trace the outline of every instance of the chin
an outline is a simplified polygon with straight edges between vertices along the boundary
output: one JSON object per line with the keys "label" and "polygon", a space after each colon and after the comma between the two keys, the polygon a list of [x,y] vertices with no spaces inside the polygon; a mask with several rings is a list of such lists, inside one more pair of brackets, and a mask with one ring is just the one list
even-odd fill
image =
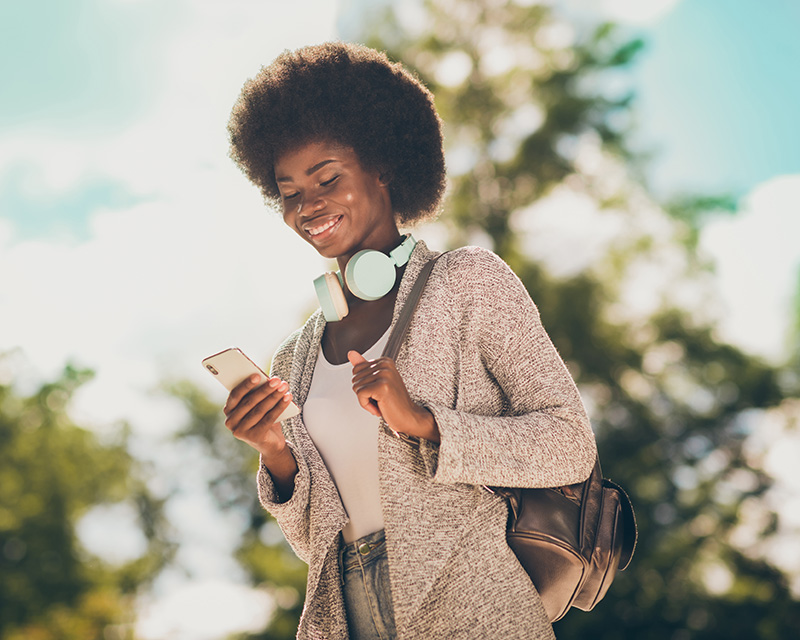
{"label": "chin", "polygon": [[313,241],[309,241],[309,243],[316,251],[321,257],[328,259],[335,259],[341,255],[341,252],[336,250],[333,246],[326,246],[320,247],[314,244]]}
{"label": "chin", "polygon": [[317,253],[322,257],[328,259],[334,260],[338,257],[338,253],[323,249],[317,249]]}

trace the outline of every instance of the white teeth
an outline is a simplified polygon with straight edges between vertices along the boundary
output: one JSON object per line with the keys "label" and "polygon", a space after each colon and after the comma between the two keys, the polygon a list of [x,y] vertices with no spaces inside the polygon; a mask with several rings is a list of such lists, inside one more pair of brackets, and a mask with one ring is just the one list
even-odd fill
{"label": "white teeth", "polygon": [[318,227],[311,228],[306,231],[311,235],[314,236],[318,235],[335,225],[339,221],[338,217]]}

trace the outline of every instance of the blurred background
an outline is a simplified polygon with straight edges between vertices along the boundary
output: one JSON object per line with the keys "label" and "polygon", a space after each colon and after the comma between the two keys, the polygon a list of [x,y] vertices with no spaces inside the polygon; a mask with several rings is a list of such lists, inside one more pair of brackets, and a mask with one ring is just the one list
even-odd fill
{"label": "blurred background", "polygon": [[225,124],[242,83],[283,50],[336,38],[368,43],[414,69],[434,91],[445,126],[450,194],[439,221],[414,231],[436,249],[475,243],[497,251],[523,279],[581,390],[596,432],[605,475],[627,487],[636,508],[641,538],[632,564],[592,613],[573,611],[555,627],[559,638],[788,639],[800,631],[800,429],[800,159],[799,4],[786,0],[375,0],[228,0],[33,0],[0,3],[0,639],[5,640],[249,640],[293,637],[302,603],[305,571],[255,497],[256,456],[229,436],[220,419],[225,393],[200,367],[201,358],[234,344],[267,366],[273,349],[316,308],[311,280],[328,265],[292,234],[228,159]]}

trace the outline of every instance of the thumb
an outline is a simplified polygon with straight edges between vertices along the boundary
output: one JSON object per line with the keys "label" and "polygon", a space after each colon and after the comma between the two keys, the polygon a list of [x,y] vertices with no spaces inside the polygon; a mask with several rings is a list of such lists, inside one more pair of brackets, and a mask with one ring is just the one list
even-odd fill
{"label": "thumb", "polygon": [[368,362],[365,358],[355,350],[350,350],[347,355],[349,362],[354,366],[361,363]]}

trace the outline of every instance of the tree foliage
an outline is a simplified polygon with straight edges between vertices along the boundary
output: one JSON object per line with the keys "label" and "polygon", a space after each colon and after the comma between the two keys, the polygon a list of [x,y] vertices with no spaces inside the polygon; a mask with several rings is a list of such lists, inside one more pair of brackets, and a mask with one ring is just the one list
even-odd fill
{"label": "tree foliage", "polygon": [[[66,412],[72,393],[92,374],[68,366],[58,380],[44,384],[31,396],[20,396],[11,385],[0,385],[0,638],[7,640],[83,640],[131,637],[132,596],[155,575],[170,554],[159,534],[161,523],[160,505],[143,484],[138,466],[127,451],[126,434],[120,433],[116,442],[104,443],[95,434],[72,423]],[[145,554],[120,566],[104,562],[82,546],[76,534],[76,522],[94,506],[128,501],[136,505],[149,546]]]}

